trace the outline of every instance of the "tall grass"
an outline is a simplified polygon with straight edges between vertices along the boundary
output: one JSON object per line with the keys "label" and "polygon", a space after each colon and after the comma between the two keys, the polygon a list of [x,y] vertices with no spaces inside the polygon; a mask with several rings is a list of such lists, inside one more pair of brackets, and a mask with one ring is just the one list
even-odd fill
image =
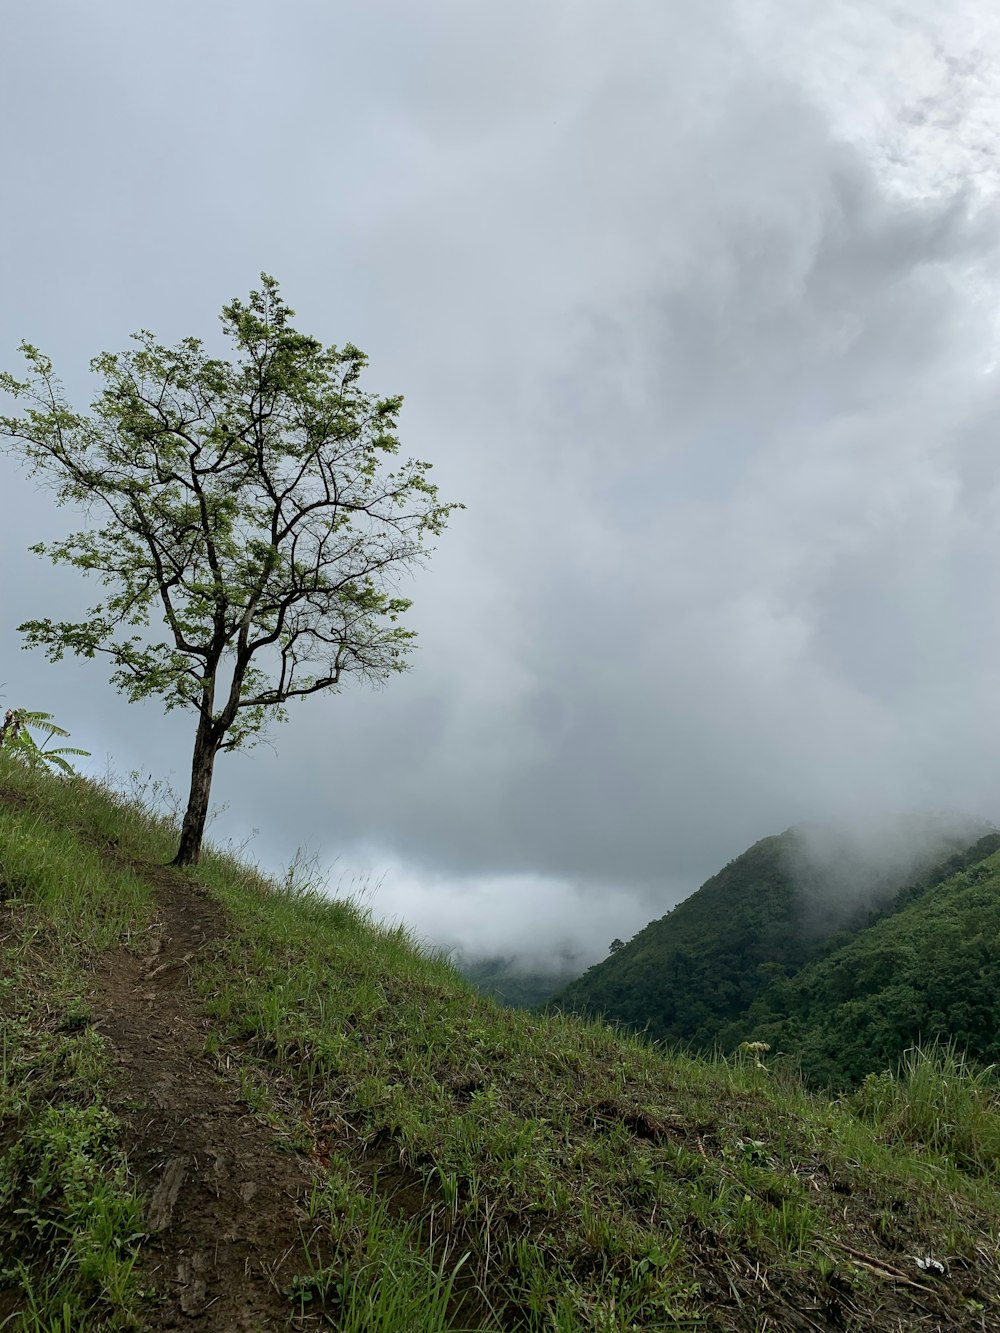
{"label": "tall grass", "polygon": [[97,842],[118,848],[126,855],[145,861],[167,861],[175,850],[178,835],[174,795],[166,784],[133,772],[126,778],[101,783],[78,775],[62,777],[23,765],[0,750],[0,787],[15,798],[20,797],[41,817],[48,827],[76,832],[92,843]]}
{"label": "tall grass", "polygon": [[952,1044],[935,1042],[927,1046],[915,1046],[906,1052],[896,1075],[886,1072],[868,1075],[852,1100],[853,1109],[887,1141],[919,1148],[951,1161],[960,1168],[988,1176],[1000,1177],[1000,1084],[994,1067],[976,1068]]}
{"label": "tall grass", "polygon": [[[334,1319],[339,1333],[458,1333],[455,1322],[456,1286],[469,1257],[468,1252],[456,1254],[447,1241],[429,1250],[416,1224],[394,1217],[390,1199],[380,1197],[377,1187],[365,1192],[354,1192],[345,1178],[335,1176],[310,1199],[309,1212],[316,1224],[305,1247],[306,1271],[295,1280],[289,1293],[301,1316],[309,1313],[315,1301]],[[336,1254],[335,1260],[323,1266],[316,1261],[315,1253],[331,1250]],[[487,1322],[476,1320],[476,1333],[487,1333]],[[498,1327],[489,1318],[489,1329]]]}
{"label": "tall grass", "polygon": [[0,878],[6,899],[24,904],[56,934],[62,946],[101,950],[124,939],[149,912],[151,897],[149,886],[134,874],[109,868],[97,850],[82,843],[71,829],[53,825],[38,811],[0,805]]}

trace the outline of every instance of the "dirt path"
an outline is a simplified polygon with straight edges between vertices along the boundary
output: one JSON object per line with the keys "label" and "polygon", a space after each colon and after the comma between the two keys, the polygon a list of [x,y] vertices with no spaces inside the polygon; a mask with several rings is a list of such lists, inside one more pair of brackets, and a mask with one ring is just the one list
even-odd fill
{"label": "dirt path", "polygon": [[161,1300],[150,1308],[148,1329],[202,1328],[217,1333],[264,1333],[308,1326],[292,1317],[292,1305],[282,1291],[303,1265],[301,1202],[313,1180],[307,1160],[278,1146],[273,1133],[243,1100],[239,1079],[203,1052],[206,1023],[199,1017],[190,984],[189,961],[225,932],[223,911],[179,873],[167,867],[135,867],[156,889],[157,910],[146,957],[118,952],[103,959],[95,975],[92,1000],[95,1019],[123,1076],[111,1103],[126,1129],[124,1146],[146,1201],[146,1224],[151,1234],[141,1250],[140,1267]]}

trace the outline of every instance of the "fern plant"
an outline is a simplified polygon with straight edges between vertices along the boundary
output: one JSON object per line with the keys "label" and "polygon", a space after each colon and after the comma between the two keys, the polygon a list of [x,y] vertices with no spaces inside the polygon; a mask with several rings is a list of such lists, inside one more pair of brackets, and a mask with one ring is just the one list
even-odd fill
{"label": "fern plant", "polygon": [[[0,747],[22,762],[33,768],[47,767],[57,769],[66,776],[76,776],[68,757],[88,757],[90,752],[79,748],[52,745],[54,738],[67,738],[70,734],[54,722],[50,713],[23,709],[9,709],[0,728]],[[32,728],[39,733],[39,740],[32,734]]]}

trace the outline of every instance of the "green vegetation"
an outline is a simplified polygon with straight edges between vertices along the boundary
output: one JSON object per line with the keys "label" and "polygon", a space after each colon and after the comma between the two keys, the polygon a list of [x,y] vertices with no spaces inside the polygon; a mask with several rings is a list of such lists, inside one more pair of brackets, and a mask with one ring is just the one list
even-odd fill
{"label": "green vegetation", "polygon": [[876,1126],[887,1140],[912,1146],[926,1146],[963,1169],[986,1176],[995,1175],[1000,1164],[1000,1119],[997,1114],[1000,1086],[993,1068],[976,1069],[950,1045],[932,1044],[928,1047],[908,1049],[896,1078],[891,1073],[868,1074],[851,1102],[858,1114]]}
{"label": "green vegetation", "polygon": [[750,1006],[745,1017],[720,1035],[723,1042],[747,1038],[765,1040],[794,1059],[811,1084],[843,1086],[858,1081],[874,1070],[895,1066],[904,1050],[918,1041],[950,1044],[981,1065],[1000,1061],[1000,859],[994,834],[970,850],[965,868],[934,886],[901,894],[898,908],[848,940],[825,957],[787,977],[773,977]]}
{"label": "green vegetation", "polygon": [[[0,749],[5,749],[10,756],[32,767],[46,766],[58,770],[65,776],[71,776],[74,771],[68,757],[87,757],[90,752],[74,747],[52,745],[54,738],[67,738],[69,733],[55,723],[50,713],[18,709],[8,709],[0,728]],[[40,740],[33,735],[34,730],[40,732]]]}
{"label": "green vegetation", "polygon": [[177,902],[212,903],[226,930],[186,962],[193,991],[183,990],[201,1036],[206,1079],[213,1065],[241,1082],[245,1115],[269,1126],[275,1146],[311,1165],[313,1185],[303,1194],[294,1276],[282,1285],[288,1325],[357,1330],[522,1330],[526,1333],[700,1329],[751,1333],[808,1327],[882,1331],[919,1326],[988,1330],[1000,1319],[998,1109],[994,1086],[943,1050],[914,1057],[902,1077],[876,1076],[849,1102],[814,1096],[753,1051],[729,1060],[670,1055],[600,1024],[565,1016],[537,1017],[476,996],[449,965],[416,949],[402,930],[376,925],[357,907],[292,878],[281,887],[228,857],[207,852],[196,875],[162,869],[174,835],[169,824],[89,783],[25,771],[0,757],[0,925],[12,971],[3,973],[0,1177],[7,1207],[0,1225],[0,1316],[14,1329],[158,1329],[163,1290],[152,1290],[144,1257],[149,1246],[108,1090],[112,1057],[90,1019],[89,975],[111,951],[131,948],[150,911],[150,880],[167,884]]}
{"label": "green vegetation", "polygon": [[[666,916],[653,923],[549,1001],[562,1009],[602,1016],[654,1039],[710,1050],[732,1051],[742,1040],[761,1040],[799,1059],[809,1081],[842,1085],[900,1060],[905,1050],[921,1039],[953,1039],[987,1062],[998,1058],[1000,960],[995,949],[1000,913],[991,857],[1000,846],[1000,835],[974,823],[912,818],[882,826],[866,846],[831,832],[797,828],[757,843]],[[878,836],[893,846],[891,855],[879,855]]]}
{"label": "green vegetation", "polygon": [[[12,1327],[75,1330],[132,1328],[141,1293],[132,1275],[141,1229],[140,1202],[131,1184],[119,1142],[118,1122],[105,1103],[113,1073],[103,1039],[92,1027],[87,995],[89,966],[107,949],[128,944],[149,913],[150,892],[139,878],[111,868],[67,828],[47,818],[47,802],[68,810],[74,803],[74,789],[6,755],[2,770],[9,799],[0,806],[0,1123],[0,1301],[0,1318],[20,1319]],[[42,805],[26,800],[33,792],[45,794]]]}

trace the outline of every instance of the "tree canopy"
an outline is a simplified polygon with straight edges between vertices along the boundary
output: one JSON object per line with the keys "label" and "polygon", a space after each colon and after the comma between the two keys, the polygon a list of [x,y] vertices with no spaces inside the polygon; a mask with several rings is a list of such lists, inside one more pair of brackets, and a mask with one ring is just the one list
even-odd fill
{"label": "tree canopy", "polygon": [[396,462],[401,396],[379,397],[361,389],[367,358],[354,345],[328,346],[295,330],[275,279],[261,274],[261,289],[222,308],[222,327],[234,350],[232,360],[215,357],[194,336],[166,348],[148,330],[135,334],[130,350],[96,356],[90,367],[105,382],[87,414],[71,409],[48,356],[25,342],[26,377],[0,372],[0,388],[27,406],[20,416],[0,416],[0,434],[55,491],[57,501],[84,507],[92,525],[33,551],[97,576],[107,592],[78,622],[33,619],[20,626],[27,647],[41,647],[54,662],[69,652],[110,659],[112,682],[133,701],[159,694],[167,709],[192,709],[198,716],[189,800],[176,861],[192,865],[199,857],[216,754],[252,742],[269,717],[283,718],[286,701],[340,688],[349,676],[377,682],[404,668],[415,634],[400,621],[411,602],[398,593],[398,576],[421,559],[456,505],[441,502],[425,461]]}

